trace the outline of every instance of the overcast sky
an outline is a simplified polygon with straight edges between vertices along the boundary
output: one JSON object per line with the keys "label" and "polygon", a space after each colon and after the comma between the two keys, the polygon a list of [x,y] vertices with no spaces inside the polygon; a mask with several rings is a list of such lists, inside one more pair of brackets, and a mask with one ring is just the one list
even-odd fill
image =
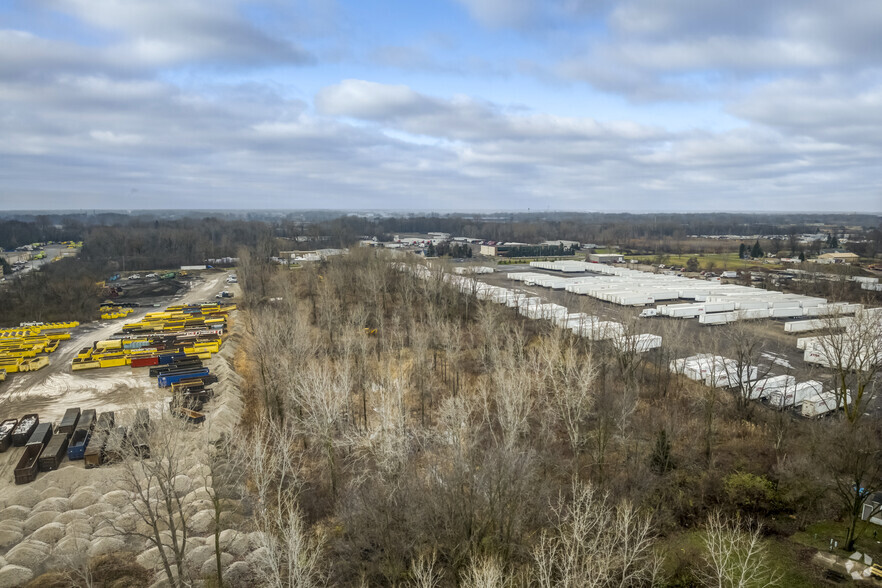
{"label": "overcast sky", "polygon": [[419,1],[329,0],[0,0],[0,207],[5,209],[138,208],[312,208],[428,210],[765,211],[882,211],[882,2],[878,0],[430,0]]}

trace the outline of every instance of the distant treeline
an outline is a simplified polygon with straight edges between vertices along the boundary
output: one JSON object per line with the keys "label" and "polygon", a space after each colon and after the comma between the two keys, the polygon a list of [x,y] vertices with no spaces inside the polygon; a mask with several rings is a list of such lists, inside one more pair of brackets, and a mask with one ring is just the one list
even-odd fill
{"label": "distant treeline", "polygon": [[81,322],[96,319],[103,289],[95,283],[103,279],[106,270],[99,264],[88,263],[76,258],[65,258],[57,262],[45,265],[40,271],[35,271],[8,279],[0,288],[0,326],[15,326],[24,321],[40,321],[44,322],[76,320]]}
{"label": "distant treeline", "polygon": [[12,250],[22,246],[40,242],[55,241],[81,240],[83,232],[82,224],[70,223],[63,225],[52,224],[45,220],[30,222],[24,222],[16,220],[0,220],[0,248]]}
{"label": "distant treeline", "polygon": [[[199,216],[198,212],[162,212],[133,214],[113,213],[21,215],[0,220],[0,247],[9,249],[34,242],[72,240],[84,240],[84,257],[90,260],[119,260],[121,270],[169,267],[234,255],[241,246],[269,255],[281,249],[309,249],[350,246],[366,235],[389,241],[395,234],[445,232],[454,236],[496,241],[512,241],[533,244],[554,238],[606,245],[616,245],[638,251],[675,251],[682,248],[689,235],[779,235],[786,246],[797,242],[796,235],[824,231],[839,236],[850,235],[852,239],[844,247],[869,258],[882,251],[882,226],[879,215],[792,214],[764,215],[728,213],[679,214],[575,213],[529,213],[462,214],[384,217],[336,214],[326,211],[287,213],[261,211],[220,213],[215,216]],[[868,243],[854,243],[855,238],[866,239]]]}
{"label": "distant treeline", "polygon": [[255,221],[231,221],[207,218],[199,220],[173,221],[132,222],[124,226],[101,226],[89,228],[85,234],[81,256],[85,261],[109,263],[117,270],[133,270],[175,268],[184,265],[205,263],[205,259],[236,256],[239,248],[246,247],[267,256],[279,253],[272,229],[267,223]]}
{"label": "distant treeline", "polygon": [[[395,234],[443,232],[456,236],[495,241],[511,241],[535,244],[545,240],[558,239],[644,249],[651,243],[657,248],[670,249],[675,242],[685,241],[689,235],[781,235],[784,242],[795,241],[797,235],[818,233],[820,225],[839,236],[846,234],[870,240],[867,244],[848,243],[844,246],[863,256],[872,256],[882,250],[882,226],[878,215],[767,215],[731,214],[610,214],[552,213],[547,215],[507,214],[476,216],[462,215],[371,218],[348,216],[313,224],[282,222],[275,225],[278,236],[289,238],[323,235],[329,237],[334,246],[342,246],[356,242],[361,236],[375,236],[381,240],[392,239]],[[300,248],[312,248],[308,241],[303,241]]]}

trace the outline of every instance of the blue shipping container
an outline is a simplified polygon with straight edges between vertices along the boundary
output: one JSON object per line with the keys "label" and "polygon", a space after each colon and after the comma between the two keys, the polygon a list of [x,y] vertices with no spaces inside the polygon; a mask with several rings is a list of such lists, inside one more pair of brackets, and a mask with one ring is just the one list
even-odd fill
{"label": "blue shipping container", "polygon": [[158,376],[157,381],[160,388],[168,387],[182,380],[209,375],[209,368],[202,368],[190,372],[174,374],[167,374]]}

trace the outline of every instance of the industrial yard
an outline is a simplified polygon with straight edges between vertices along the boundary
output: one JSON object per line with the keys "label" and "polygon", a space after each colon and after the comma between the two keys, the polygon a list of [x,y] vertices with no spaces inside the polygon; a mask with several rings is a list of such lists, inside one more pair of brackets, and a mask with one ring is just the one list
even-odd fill
{"label": "industrial yard", "polygon": [[[185,305],[212,299],[219,288],[224,286],[225,273],[216,273],[194,278],[186,291],[173,297],[151,298],[152,306],[135,308],[122,319],[98,322],[94,324],[78,325],[70,329],[70,339],[61,341],[58,349],[50,355],[48,365],[38,370],[7,375],[6,382],[0,384],[0,420],[30,413],[38,414],[41,422],[60,422],[65,412],[70,408],[95,409],[101,412],[118,412],[124,421],[127,414],[134,415],[135,408],[146,408],[156,416],[167,409],[168,389],[157,388],[155,378],[149,378],[145,369],[134,369],[128,365],[87,370],[75,369],[78,356],[83,349],[91,349],[96,342],[110,340],[123,333],[125,324],[135,323],[162,307],[174,304]],[[20,456],[18,451],[0,452],[0,488],[8,489],[12,482],[12,471]],[[74,462],[65,462],[63,466],[75,466]]]}
{"label": "industrial yard", "polygon": [[[107,257],[107,243],[128,246],[111,230],[100,249],[85,240],[82,254],[0,285],[15,296],[7,310],[23,317],[0,332],[0,528],[0,587],[49,585],[53,578],[108,561],[125,569],[127,586],[223,580],[230,588],[265,585],[291,561],[326,585],[398,585],[422,574],[413,567],[429,552],[444,554],[435,577],[448,586],[486,564],[484,553],[507,563],[495,573],[532,580],[559,556],[545,541],[563,541],[576,508],[590,514],[614,553],[626,555],[633,530],[648,533],[633,553],[640,585],[692,586],[705,582],[709,533],[730,533],[738,542],[754,538],[763,547],[756,561],[784,586],[866,582],[882,552],[871,531],[882,519],[882,492],[872,456],[877,455],[882,399],[878,393],[878,275],[856,268],[826,274],[795,271],[793,284],[740,272],[703,272],[631,262],[605,246],[574,253],[579,241],[547,242],[494,252],[531,254],[568,247],[570,256],[520,260],[476,255],[478,241],[430,231],[405,247],[380,247],[373,238],[347,248],[329,248],[327,241],[278,240],[279,256],[265,247],[238,250],[155,269],[143,258],[135,270]],[[149,479],[170,501],[154,523],[132,521],[151,499],[139,500],[139,484]],[[305,561],[273,549],[292,530],[291,540],[313,551]],[[607,583],[622,573],[617,554],[598,573]],[[42,306],[32,293],[51,287],[56,291]],[[69,305],[63,290],[78,287],[83,296]],[[167,529],[183,520],[186,538]]]}
{"label": "industrial yard", "polygon": [[[738,321],[714,319],[718,316],[729,320],[740,315],[742,335],[760,343],[764,352],[755,362],[763,374],[799,374],[808,379],[816,378],[829,382],[829,373],[816,364],[806,362],[805,350],[799,339],[830,327],[833,321],[846,321],[860,305],[821,301],[811,297],[792,297],[752,287],[744,307],[765,305],[767,312],[762,316],[736,313],[735,304],[742,305],[736,293],[747,290],[726,288],[699,279],[657,280],[668,284],[658,298],[649,298],[636,282],[633,287],[609,280],[607,290],[615,286],[620,291],[615,302],[584,293],[590,283],[601,284],[613,268],[594,264],[595,272],[584,271],[584,266],[569,265],[582,271],[563,272],[548,267],[548,262],[520,266],[506,266],[495,272],[476,275],[476,281],[504,290],[476,292],[480,296],[499,301],[503,299],[512,307],[531,299],[564,307],[570,325],[589,325],[584,317],[596,317],[614,329],[617,335],[639,336],[643,334],[659,337],[673,348],[672,352],[683,357],[708,347],[724,356],[733,352],[726,338],[717,337],[713,326]],[[695,302],[695,296],[704,298],[715,290],[732,293],[730,300],[719,302],[712,295],[710,301]],[[768,311],[770,304],[780,304],[789,310],[790,318],[772,317]],[[656,275],[622,268],[622,272],[644,281],[652,281]],[[837,318],[806,319],[798,315],[805,311],[811,317],[828,308]],[[882,410],[882,398],[873,403],[874,410]],[[623,294],[631,297],[631,304],[615,303],[625,300]],[[807,304],[805,310],[797,305],[802,298]],[[555,316],[543,317],[555,322]],[[604,289],[596,289],[598,296]]]}

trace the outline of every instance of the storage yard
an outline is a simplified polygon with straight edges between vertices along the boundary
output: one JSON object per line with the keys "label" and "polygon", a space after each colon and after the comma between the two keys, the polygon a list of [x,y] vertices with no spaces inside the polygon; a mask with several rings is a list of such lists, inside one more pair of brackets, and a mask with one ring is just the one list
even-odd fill
{"label": "storage yard", "polygon": [[[746,398],[809,418],[824,416],[839,408],[826,369],[835,360],[882,364],[882,309],[756,288],[647,272],[571,260],[547,262],[530,262],[528,271],[514,271],[489,277],[475,275],[493,273],[455,269],[453,274],[445,274],[445,280],[477,298],[503,304],[530,319],[548,321],[591,341],[608,341],[618,352],[647,353],[664,345],[662,325],[668,320],[685,321],[687,335],[684,339],[696,345],[718,325],[747,321],[753,337],[770,337],[764,357],[741,365],[730,357],[705,353],[681,357],[670,362],[669,370],[710,387],[738,389]],[[876,341],[858,357],[844,357],[831,335],[795,338],[796,333],[841,328],[846,335],[868,323]],[[432,272],[427,267],[419,267],[416,271],[427,279]],[[872,411],[882,408],[878,398]]]}
{"label": "storage yard", "polygon": [[189,292],[162,300],[167,309],[102,307],[102,321],[93,324],[61,323],[6,329],[0,332],[0,360],[5,368],[6,381],[0,384],[0,487],[31,482],[40,472],[78,464],[74,460],[84,459],[85,467],[94,467],[113,459],[123,436],[131,444],[139,438],[138,431],[163,410],[169,410],[188,421],[201,422],[205,417],[202,404],[212,397],[210,385],[218,380],[202,362],[219,351],[233,304],[200,301],[213,300],[215,291],[224,286],[224,273],[193,279]]}

